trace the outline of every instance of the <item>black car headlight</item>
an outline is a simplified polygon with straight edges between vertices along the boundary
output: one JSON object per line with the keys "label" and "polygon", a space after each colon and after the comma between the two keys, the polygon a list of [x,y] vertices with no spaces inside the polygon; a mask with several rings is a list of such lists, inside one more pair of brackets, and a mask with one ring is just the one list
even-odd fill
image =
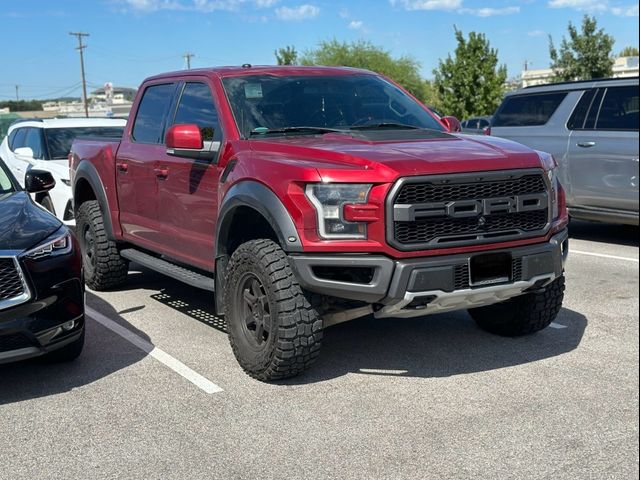
{"label": "black car headlight", "polygon": [[344,206],[348,204],[360,204],[367,203],[369,192],[372,187],[372,184],[319,184],[307,184],[305,192],[307,197],[314,207],[317,213],[318,231],[320,237],[326,239],[367,239],[366,223],[345,221],[344,215]]}
{"label": "black car headlight", "polygon": [[34,260],[55,256],[64,255],[69,253],[72,251],[73,245],[70,232],[65,228],[61,228],[42,242],[39,245],[24,253],[24,256]]}

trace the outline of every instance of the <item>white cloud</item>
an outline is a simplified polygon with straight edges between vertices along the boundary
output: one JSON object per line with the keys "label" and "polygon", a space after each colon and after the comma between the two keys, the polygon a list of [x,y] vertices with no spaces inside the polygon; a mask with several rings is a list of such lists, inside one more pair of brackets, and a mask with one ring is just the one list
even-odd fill
{"label": "white cloud", "polygon": [[276,5],[279,1],[280,0],[255,0],[255,5],[259,8],[270,8]]}
{"label": "white cloud", "polygon": [[526,34],[530,37],[543,37],[547,35],[547,32],[546,32],[542,30],[532,30],[534,31],[530,31]]}
{"label": "white cloud", "polygon": [[391,5],[394,6],[398,5],[407,10],[413,11],[418,10],[455,10],[462,7],[462,0],[390,0]]}
{"label": "white cloud", "polygon": [[608,0],[549,0],[548,5],[552,8],[573,8],[582,11],[606,11],[608,8]]}
{"label": "white cloud", "polygon": [[353,20],[348,24],[348,28],[354,30],[360,30],[362,29],[364,25],[362,21],[358,20]]}
{"label": "white cloud", "polygon": [[280,7],[275,10],[276,15],[280,20],[287,21],[295,21],[304,20],[316,17],[320,13],[320,9],[317,6],[305,4],[294,7]]}
{"label": "white cloud", "polygon": [[624,7],[615,7],[611,8],[611,11],[614,15],[626,17],[639,17],[639,6],[637,3],[636,5]]}
{"label": "white cloud", "polygon": [[510,6],[512,7],[497,8],[493,8],[487,7],[474,9],[468,8],[462,8],[457,11],[460,13],[465,14],[469,14],[481,17],[490,17],[495,16],[516,14],[520,12],[520,7],[516,6]]}
{"label": "white cloud", "polygon": [[[163,10],[171,10],[194,11],[207,13],[221,10],[230,11],[236,10],[241,6],[249,2],[249,0],[118,0],[125,4],[135,11],[148,13]],[[271,8],[277,4],[280,0],[251,0],[257,8]]]}
{"label": "white cloud", "polygon": [[340,18],[345,19],[347,19],[351,17],[349,10],[345,8],[344,8],[340,10],[339,14]]}

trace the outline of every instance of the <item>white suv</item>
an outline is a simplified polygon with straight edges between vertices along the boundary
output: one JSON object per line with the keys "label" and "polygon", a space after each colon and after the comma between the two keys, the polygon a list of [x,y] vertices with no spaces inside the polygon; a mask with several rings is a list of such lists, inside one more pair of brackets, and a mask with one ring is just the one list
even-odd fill
{"label": "white suv", "polygon": [[123,119],[95,118],[72,118],[68,119],[43,119],[19,120],[10,126],[7,135],[0,145],[0,157],[10,169],[19,182],[23,187],[26,172],[30,169],[46,170],[52,174],[56,182],[55,187],[49,191],[35,195],[36,201],[54,214],[67,225],[75,225],[73,213],[72,196],[69,179],[68,156],[74,137],[81,136],[121,137],[127,121]]}

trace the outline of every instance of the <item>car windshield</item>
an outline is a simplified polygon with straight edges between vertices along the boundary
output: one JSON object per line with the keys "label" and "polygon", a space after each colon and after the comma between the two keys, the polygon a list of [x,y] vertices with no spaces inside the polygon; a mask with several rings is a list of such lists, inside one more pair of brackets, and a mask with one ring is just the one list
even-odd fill
{"label": "car windshield", "polygon": [[59,128],[53,128],[45,129],[45,135],[50,157],[52,160],[61,159],[66,159],[71,149],[72,143],[75,138],[79,136],[87,136],[108,137],[121,138],[125,127],[101,127],[97,126],[95,127]]}
{"label": "car windshield", "polygon": [[440,123],[417,102],[398,88],[379,76],[364,74],[360,75],[312,76],[285,76],[261,75],[223,78],[223,84],[239,130],[243,138],[267,135],[297,135],[327,133],[333,130],[341,131],[374,129],[428,129],[444,131]]}
{"label": "car windshield", "polygon": [[13,184],[9,177],[9,173],[4,164],[0,158],[0,195],[1,195],[15,191],[14,185]]}

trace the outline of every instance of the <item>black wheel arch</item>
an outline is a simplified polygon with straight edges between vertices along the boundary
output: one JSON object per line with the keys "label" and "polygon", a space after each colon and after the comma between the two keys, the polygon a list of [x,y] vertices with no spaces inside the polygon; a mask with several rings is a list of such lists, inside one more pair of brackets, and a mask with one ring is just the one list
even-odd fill
{"label": "black wheel arch", "polygon": [[94,165],[88,160],[81,160],[75,172],[73,184],[74,215],[77,216],[79,206],[86,201],[93,200],[97,201],[101,209],[105,231],[109,240],[116,241],[110,213],[109,212],[107,196],[99,174]]}

